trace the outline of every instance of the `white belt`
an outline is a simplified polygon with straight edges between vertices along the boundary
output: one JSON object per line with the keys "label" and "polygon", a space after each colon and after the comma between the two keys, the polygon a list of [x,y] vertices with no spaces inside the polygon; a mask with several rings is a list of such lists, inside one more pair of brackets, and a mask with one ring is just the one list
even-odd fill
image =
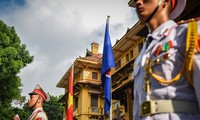
{"label": "white belt", "polygon": [[196,102],[189,101],[175,100],[150,100],[152,101],[147,101],[143,102],[140,108],[140,110],[141,116],[145,116],[161,113],[171,113],[169,112],[178,113],[182,113],[195,114],[199,114],[199,110],[198,105]]}

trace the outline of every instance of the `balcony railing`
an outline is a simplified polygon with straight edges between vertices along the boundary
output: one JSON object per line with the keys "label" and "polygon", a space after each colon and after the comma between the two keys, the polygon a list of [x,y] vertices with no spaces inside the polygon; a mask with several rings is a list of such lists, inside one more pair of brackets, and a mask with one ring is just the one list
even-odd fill
{"label": "balcony railing", "polygon": [[89,108],[88,112],[90,112],[87,114],[94,115],[101,115],[102,113],[102,108],[94,107],[89,107],[88,110]]}
{"label": "balcony railing", "polygon": [[78,112],[79,112],[77,107],[73,112],[73,116],[78,116]]}

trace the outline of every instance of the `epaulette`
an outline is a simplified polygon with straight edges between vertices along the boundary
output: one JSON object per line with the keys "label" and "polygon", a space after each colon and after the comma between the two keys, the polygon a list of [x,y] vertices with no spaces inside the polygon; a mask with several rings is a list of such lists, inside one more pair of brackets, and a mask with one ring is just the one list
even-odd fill
{"label": "epaulette", "polygon": [[185,20],[181,20],[177,22],[178,25],[188,23],[193,21],[197,21],[200,20],[200,17],[196,17],[198,18],[192,18]]}

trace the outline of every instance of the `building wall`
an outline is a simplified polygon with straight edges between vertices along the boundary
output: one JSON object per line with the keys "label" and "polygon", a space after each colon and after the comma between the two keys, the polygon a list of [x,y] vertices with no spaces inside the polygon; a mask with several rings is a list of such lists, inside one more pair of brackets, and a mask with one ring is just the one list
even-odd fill
{"label": "building wall", "polygon": [[80,91],[78,105],[79,105],[78,109],[79,107],[79,114],[78,112],[79,115],[78,120],[88,120],[88,109],[87,109],[89,106],[90,96],[89,96],[87,88],[84,86],[82,86]]}

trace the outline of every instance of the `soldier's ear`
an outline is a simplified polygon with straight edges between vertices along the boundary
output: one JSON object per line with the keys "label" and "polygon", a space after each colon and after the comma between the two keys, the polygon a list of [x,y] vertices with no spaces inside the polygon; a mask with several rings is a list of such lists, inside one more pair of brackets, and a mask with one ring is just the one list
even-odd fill
{"label": "soldier's ear", "polygon": [[171,0],[163,0],[163,4],[162,7],[165,8],[170,14],[171,8]]}
{"label": "soldier's ear", "polygon": [[171,0],[163,0],[163,5],[170,5],[171,4]]}
{"label": "soldier's ear", "polygon": [[41,96],[40,99],[38,101],[41,103],[43,103],[44,100]]}

